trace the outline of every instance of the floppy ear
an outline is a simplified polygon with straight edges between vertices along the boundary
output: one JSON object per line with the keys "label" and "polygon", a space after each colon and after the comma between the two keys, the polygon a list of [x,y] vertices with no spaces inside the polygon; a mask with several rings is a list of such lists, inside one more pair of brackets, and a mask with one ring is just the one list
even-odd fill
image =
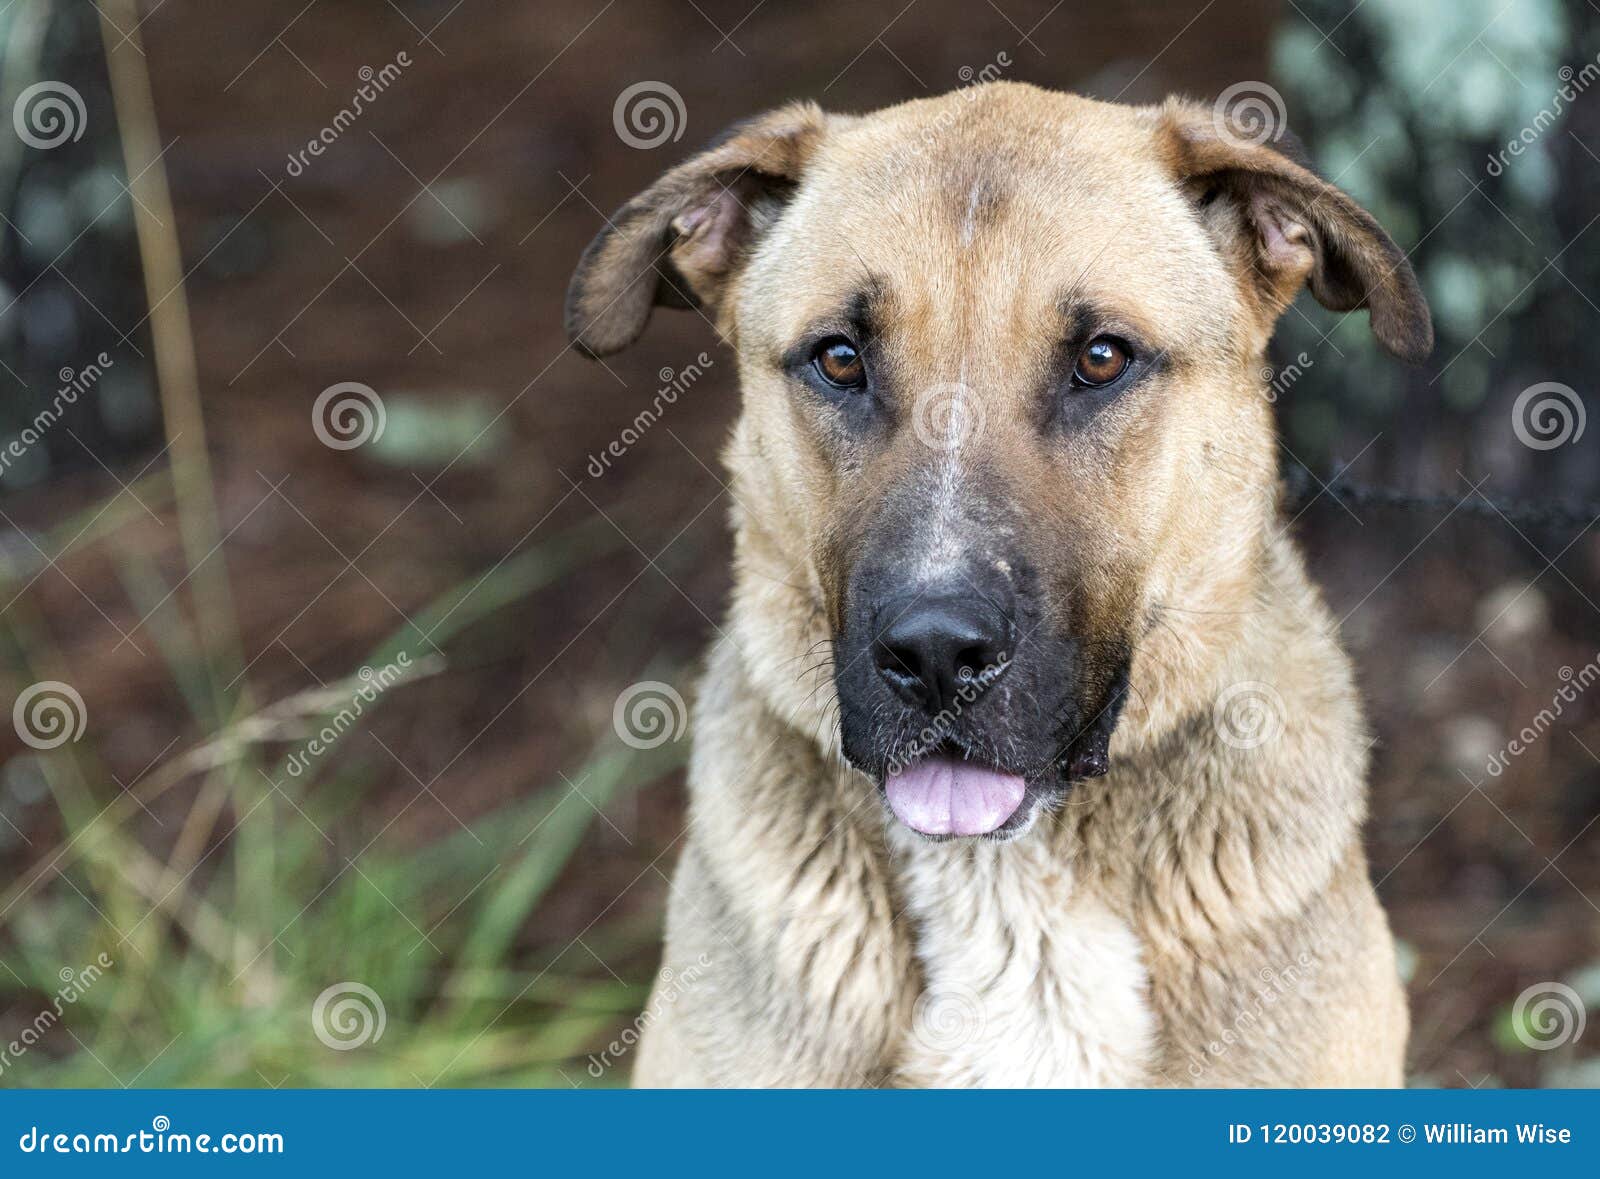
{"label": "floppy ear", "polygon": [[732,127],[702,153],[666,173],[656,183],[622,207],[585,250],[569,285],[564,324],[573,343],[589,356],[603,356],[624,348],[640,336],[655,305],[717,309],[721,296],[752,243],[775,221],[824,131],[826,116],[815,104],[796,103]]}
{"label": "floppy ear", "polygon": [[1258,298],[1267,330],[1304,284],[1321,304],[1337,312],[1367,307],[1374,336],[1388,352],[1410,363],[1420,363],[1432,352],[1433,332],[1429,310],[1408,259],[1372,216],[1338,188],[1321,179],[1299,159],[1298,144],[1291,138],[1277,145],[1258,126],[1247,128],[1208,107],[1170,99],[1158,112],[1159,128],[1176,174],[1198,204],[1203,221],[1223,251],[1247,276],[1246,289]]}

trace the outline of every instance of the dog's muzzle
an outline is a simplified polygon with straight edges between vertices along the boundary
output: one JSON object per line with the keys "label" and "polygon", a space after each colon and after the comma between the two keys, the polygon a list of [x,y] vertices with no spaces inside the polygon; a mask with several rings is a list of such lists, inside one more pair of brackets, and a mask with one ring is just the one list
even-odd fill
{"label": "dog's muzzle", "polygon": [[877,782],[893,815],[908,828],[931,837],[972,836],[1008,838],[1026,830],[1040,809],[1062,798],[1072,780],[1106,773],[1108,743],[1126,688],[1126,660],[1108,668],[1088,655],[1102,653],[1108,644],[1059,635],[1045,622],[1026,561],[985,555],[927,582],[917,577],[915,561],[882,559],[851,577],[841,631],[834,640],[843,751],[850,762]]}
{"label": "dog's muzzle", "polygon": [[988,595],[969,585],[947,585],[920,589],[885,601],[880,607],[871,654],[877,674],[893,693],[926,721],[923,740],[904,750],[884,774],[885,797],[896,816],[910,828],[927,835],[980,835],[995,832],[1019,810],[1027,794],[1024,777],[953,755],[946,745],[963,709],[992,687],[1008,668],[1016,630],[1000,598],[1009,604],[1009,589],[994,586]]}

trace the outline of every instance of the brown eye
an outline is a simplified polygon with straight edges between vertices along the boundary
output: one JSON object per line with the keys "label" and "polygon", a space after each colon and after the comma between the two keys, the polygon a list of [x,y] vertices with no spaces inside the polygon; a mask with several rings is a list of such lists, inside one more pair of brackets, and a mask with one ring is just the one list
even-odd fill
{"label": "brown eye", "polygon": [[1116,380],[1126,371],[1131,359],[1127,348],[1120,341],[1108,336],[1100,336],[1091,341],[1079,356],[1072,376],[1079,385],[1091,387],[1104,386]]}
{"label": "brown eye", "polygon": [[819,375],[830,384],[842,388],[857,388],[865,383],[864,363],[855,346],[848,340],[842,337],[834,337],[824,341],[818,346],[813,363]]}

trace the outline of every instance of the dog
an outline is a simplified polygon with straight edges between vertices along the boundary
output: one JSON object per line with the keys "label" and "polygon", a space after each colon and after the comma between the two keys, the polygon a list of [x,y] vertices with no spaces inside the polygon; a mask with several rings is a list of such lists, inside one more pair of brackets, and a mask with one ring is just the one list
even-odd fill
{"label": "dog", "polygon": [[1378,343],[1413,364],[1432,350],[1431,316],[1407,258],[1370,215],[1275,140],[1191,100],[1127,107],[1004,81],[850,117],[795,103],[739,125],[624,205],[583,254],[570,285],[566,325],[577,350],[598,358],[635,341],[656,305],[698,309],[737,354],[743,404],[727,448],[736,567],[725,638],[712,648],[696,702],[686,841],[670,895],[663,971],[646,1014],[633,1082],[643,1086],[1390,1086],[1402,1083],[1408,1016],[1391,938],[1361,847],[1369,737],[1337,629],[1286,529],[1265,353],[1275,322],[1303,286],[1334,311],[1365,309]]}

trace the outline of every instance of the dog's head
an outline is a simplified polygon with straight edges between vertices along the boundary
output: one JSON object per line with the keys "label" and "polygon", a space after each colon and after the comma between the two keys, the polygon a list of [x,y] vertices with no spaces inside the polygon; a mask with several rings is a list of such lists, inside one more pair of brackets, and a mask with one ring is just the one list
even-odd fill
{"label": "dog's head", "polygon": [[[794,105],[740,126],[626,205],[586,253],[571,286],[568,327],[581,350],[609,354],[638,337],[654,304],[701,307],[739,352],[745,404],[732,451],[742,529],[759,537],[746,554],[770,581],[800,586],[832,649],[843,754],[878,781],[900,820],[927,835],[1016,835],[1078,778],[1104,773],[1133,662],[1164,604],[1203,580],[1216,600],[1245,599],[1276,509],[1277,449],[1261,363],[1275,321],[1303,285],[1334,310],[1368,309],[1375,336],[1394,355],[1417,361],[1432,347],[1430,316],[1407,260],[1367,212],[1270,142],[1256,143],[1200,105],[1130,108],[1001,83],[851,118]],[[773,627],[807,609],[780,601]]]}

